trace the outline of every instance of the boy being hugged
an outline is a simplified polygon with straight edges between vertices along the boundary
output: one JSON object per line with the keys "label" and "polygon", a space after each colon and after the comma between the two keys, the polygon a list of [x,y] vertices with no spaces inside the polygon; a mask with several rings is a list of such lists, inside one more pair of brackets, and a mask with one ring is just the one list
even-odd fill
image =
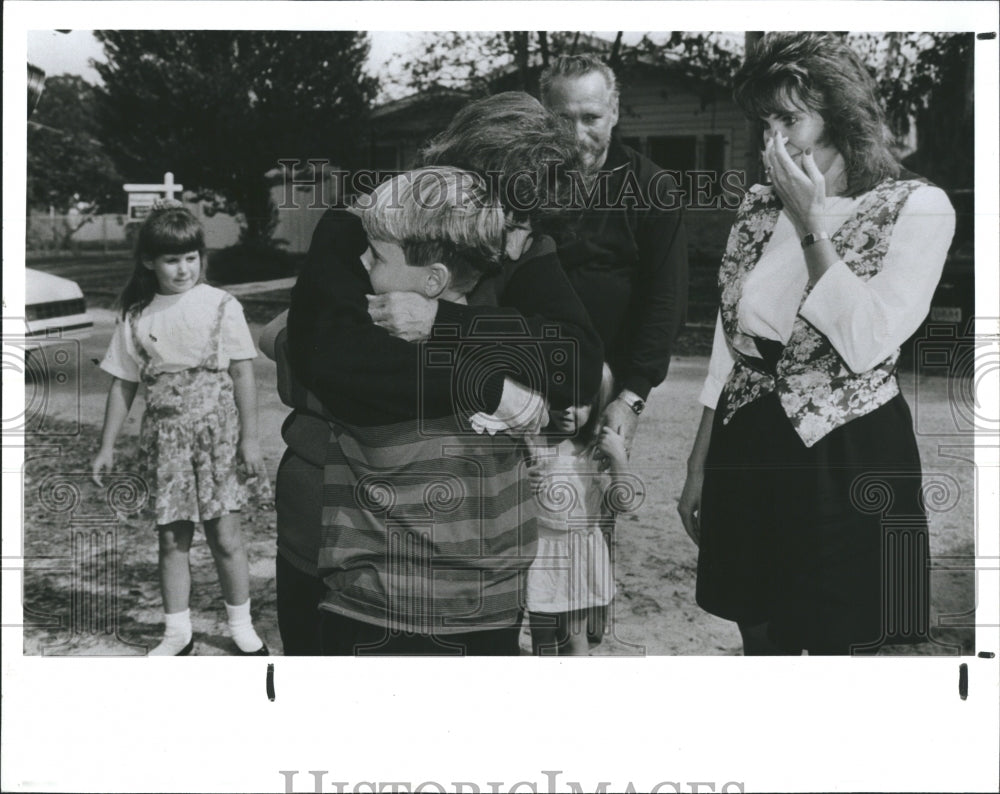
{"label": "boy being hugged", "polygon": [[[318,566],[326,586],[320,639],[324,654],[397,653],[517,654],[526,571],[534,556],[535,524],[530,488],[521,485],[526,449],[518,434],[535,433],[548,416],[542,396],[506,378],[496,413],[427,418],[362,427],[331,421],[332,436],[325,468],[323,527]],[[407,172],[379,186],[350,210],[361,218],[370,245],[361,258],[375,293],[415,292],[461,303],[483,275],[498,267],[504,239],[504,214],[479,176],[456,168],[436,167]],[[455,340],[456,362],[462,342]]]}

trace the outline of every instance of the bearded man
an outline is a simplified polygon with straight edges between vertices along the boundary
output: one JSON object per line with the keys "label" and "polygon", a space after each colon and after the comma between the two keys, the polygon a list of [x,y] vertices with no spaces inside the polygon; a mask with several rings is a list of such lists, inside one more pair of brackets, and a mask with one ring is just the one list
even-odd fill
{"label": "bearded man", "polygon": [[623,434],[629,449],[648,393],[665,379],[675,338],[683,326],[686,311],[688,279],[687,247],[682,220],[682,195],[673,176],[636,151],[622,144],[613,133],[619,117],[619,91],[615,73],[604,63],[592,55],[559,56],[541,75],[541,102],[573,126],[584,168],[577,182],[577,198],[582,211],[575,238],[559,246],[559,258],[603,343],[606,358],[616,380],[616,398],[610,402],[602,423]]}

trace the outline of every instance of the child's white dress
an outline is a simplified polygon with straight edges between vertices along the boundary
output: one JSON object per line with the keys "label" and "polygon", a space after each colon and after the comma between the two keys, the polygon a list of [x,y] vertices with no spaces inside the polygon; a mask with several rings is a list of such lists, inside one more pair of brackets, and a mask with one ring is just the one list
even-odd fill
{"label": "child's white dress", "polygon": [[527,606],[531,612],[561,613],[607,605],[613,598],[615,589],[608,546],[603,533],[612,531],[615,518],[604,502],[604,495],[610,483],[610,475],[600,471],[589,451],[583,455],[557,455],[540,458],[536,465],[541,467],[544,478],[541,490],[536,498],[538,511],[538,541],[536,559],[528,571]]}
{"label": "child's white dress", "polygon": [[149,508],[159,526],[178,521],[206,521],[243,508],[252,492],[264,500],[270,497],[267,480],[245,480],[236,467],[240,423],[228,368],[232,360],[255,358],[256,351],[239,302],[224,291],[202,283],[179,295],[155,295],[150,305],[117,324],[101,368],[121,379],[146,384],[146,405],[140,433],[140,454],[150,496]]}

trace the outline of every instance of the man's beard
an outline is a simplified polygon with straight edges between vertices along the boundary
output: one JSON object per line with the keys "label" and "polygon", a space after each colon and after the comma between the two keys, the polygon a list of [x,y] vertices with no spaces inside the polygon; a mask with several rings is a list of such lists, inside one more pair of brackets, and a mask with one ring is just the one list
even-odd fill
{"label": "man's beard", "polygon": [[592,178],[599,172],[605,161],[610,141],[610,138],[600,143],[589,141],[579,144],[579,152],[582,165],[582,171],[585,177]]}

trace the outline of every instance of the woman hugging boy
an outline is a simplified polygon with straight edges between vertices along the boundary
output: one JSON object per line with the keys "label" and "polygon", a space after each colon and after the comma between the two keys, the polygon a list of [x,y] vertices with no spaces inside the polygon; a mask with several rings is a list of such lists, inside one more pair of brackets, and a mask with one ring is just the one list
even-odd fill
{"label": "woman hugging boy", "polygon": [[[455,382],[453,408],[448,413],[420,405],[415,417],[402,422],[387,412],[384,422],[360,425],[333,420],[324,474],[324,518],[318,565],[326,590],[321,605],[321,652],[340,656],[367,653],[516,654],[526,574],[535,554],[536,531],[531,489],[523,481],[526,447],[518,435],[536,432],[547,419],[545,399],[539,394],[501,375],[493,387],[500,393],[499,406],[491,415],[460,410],[462,383]],[[498,268],[504,241],[504,214],[480,176],[455,168],[435,167],[411,171],[384,183],[350,210],[361,219],[369,244],[361,259],[375,293],[412,292],[461,304],[482,276]],[[451,343],[457,360],[463,341],[455,338]]]}

